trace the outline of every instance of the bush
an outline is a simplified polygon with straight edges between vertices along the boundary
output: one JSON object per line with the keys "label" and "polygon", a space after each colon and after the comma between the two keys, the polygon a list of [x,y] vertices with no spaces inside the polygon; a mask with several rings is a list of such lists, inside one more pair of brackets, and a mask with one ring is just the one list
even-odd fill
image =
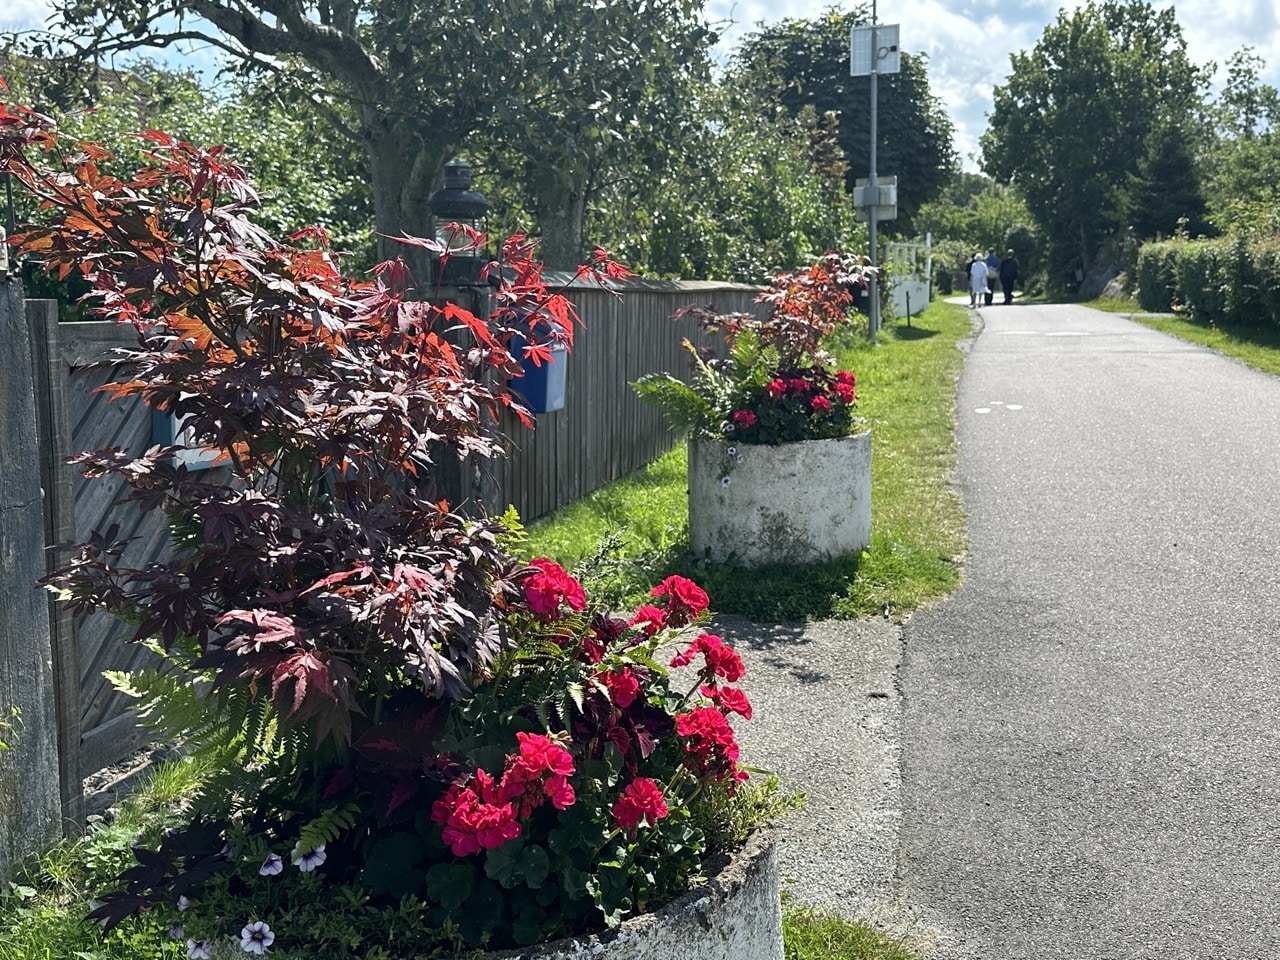
{"label": "bush", "polygon": [[[508,387],[523,354],[544,357],[551,341],[572,342],[573,305],[547,285],[524,237],[508,239],[491,271],[496,309],[484,320],[455,305],[414,299],[412,278],[399,260],[379,265],[371,283],[341,276],[318,230],[278,243],[251,221],[257,198],[242,169],[217,148],[204,150],[149,131],[152,167],[125,181],[100,173],[101,145],[60,141],[45,117],[0,105],[0,167],[43,201],[51,216],[16,238],[25,253],[63,274],[78,270],[89,282],[91,310],[137,329],[138,346],[113,358],[110,391],[181,419],[192,441],[131,454],[114,447],[78,457],[88,476],[119,474],[131,488],[121,507],[165,511],[173,532],[172,556],[142,569],[125,564],[117,527],[95,533],[48,582],[78,613],[102,609],[137,626],[133,638],[166,659],[168,668],[113,677],[152,725],[219,769],[195,804],[190,822],[134,853],[137,860],[89,916],[110,929],[139,914],[170,919],[196,959],[230,936],[251,954],[369,956],[371,929],[427,953],[469,946],[522,944],[613,923],[683,889],[708,850],[732,841],[742,772],[729,715],[750,716],[750,705],[735,687],[742,661],[714,635],[702,633],[664,663],[659,650],[705,614],[706,596],[691,580],[669,577],[628,621],[592,608],[579,583],[551,561],[518,559],[519,523],[451,508],[439,484],[442,463],[499,456],[505,441],[490,428],[504,408],[530,419]],[[174,458],[189,448],[217,450],[233,480],[212,484]],[[604,279],[626,273],[601,253],[578,274]],[[26,159],[38,149],[67,163],[48,170]],[[676,689],[667,665],[692,668],[688,688]],[[405,239],[444,256],[435,240]]]}
{"label": "bush", "polygon": [[1243,327],[1280,324],[1280,238],[1251,238],[1243,233],[1227,238],[1191,241],[1181,239],[1145,244],[1138,253],[1139,304],[1146,310],[1163,312],[1179,305],[1185,307],[1192,319],[1201,323]]}
{"label": "bush", "polygon": [[1142,245],[1138,253],[1136,271],[1138,301],[1143,310],[1160,313],[1172,311],[1177,301],[1176,261],[1184,242],[1175,240],[1149,243]]}

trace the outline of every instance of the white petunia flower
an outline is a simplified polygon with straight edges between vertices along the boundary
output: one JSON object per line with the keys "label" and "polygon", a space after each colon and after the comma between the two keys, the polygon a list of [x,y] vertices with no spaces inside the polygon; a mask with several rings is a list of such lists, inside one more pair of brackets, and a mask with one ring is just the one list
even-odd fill
{"label": "white petunia flower", "polygon": [[325,849],[325,844],[321,844],[309,851],[303,852],[297,844],[291,854],[291,861],[298,867],[301,872],[311,872],[324,863],[326,858]]}
{"label": "white petunia flower", "polygon": [[247,925],[242,929],[240,945],[244,952],[259,955],[264,955],[268,947],[274,942],[275,936],[265,922],[257,921]]}
{"label": "white petunia flower", "polygon": [[279,875],[283,869],[283,860],[281,856],[275,853],[269,853],[264,860],[258,871],[260,875],[265,876]]}

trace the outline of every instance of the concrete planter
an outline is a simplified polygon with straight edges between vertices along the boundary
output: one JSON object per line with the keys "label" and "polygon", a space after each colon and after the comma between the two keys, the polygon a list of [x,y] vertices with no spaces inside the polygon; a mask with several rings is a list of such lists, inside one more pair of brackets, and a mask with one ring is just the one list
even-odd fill
{"label": "concrete planter", "polygon": [[[516,950],[464,954],[472,960],[678,960],[784,960],[776,835],[767,830],[757,832],[740,850],[705,865],[706,881],[653,913],[638,916],[605,933],[555,941]],[[211,960],[242,960],[249,955],[240,949],[238,938],[227,938],[212,945]]]}
{"label": "concrete planter", "polygon": [[568,939],[519,950],[496,952],[483,955],[488,960],[697,960],[780,960],[784,957],[776,841],[772,833],[757,833],[746,845],[714,870],[708,869],[710,879],[655,912],[632,918],[604,935]]}
{"label": "concrete planter", "polygon": [[795,442],[769,446],[703,441],[690,442],[688,476],[690,541],[693,553],[721,563],[730,559],[749,567],[773,563],[811,563],[863,551],[869,544],[871,528],[871,435],[869,431],[844,438]]}

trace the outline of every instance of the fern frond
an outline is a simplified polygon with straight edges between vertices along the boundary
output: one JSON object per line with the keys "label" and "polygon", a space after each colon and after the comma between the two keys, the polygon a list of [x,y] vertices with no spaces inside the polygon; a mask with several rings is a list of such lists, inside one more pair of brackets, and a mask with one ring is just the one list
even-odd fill
{"label": "fern frond", "polygon": [[360,807],[354,803],[348,803],[342,806],[326,809],[299,830],[298,849],[305,852],[313,851],[321,845],[335,843],[343,833],[353,828],[360,813]]}

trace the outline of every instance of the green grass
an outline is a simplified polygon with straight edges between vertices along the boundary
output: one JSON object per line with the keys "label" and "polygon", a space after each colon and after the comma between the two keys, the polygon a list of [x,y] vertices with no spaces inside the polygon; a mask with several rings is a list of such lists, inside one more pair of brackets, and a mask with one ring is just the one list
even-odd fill
{"label": "green grass", "polygon": [[1139,314],[1144,312],[1136,299],[1132,298],[1099,297],[1092,300],[1078,303],[1078,305],[1105,312],[1124,314]]}
{"label": "green grass", "polygon": [[1273,326],[1245,327],[1225,327],[1194,322],[1182,316],[1157,316],[1137,314],[1131,318],[1154,329],[1210,348],[1218,352],[1241,361],[1252,368],[1280,377],[1280,329]]}
{"label": "green grass", "polygon": [[26,875],[0,888],[0,960],[147,960],[186,956],[157,924],[141,917],[136,923],[126,924],[104,937],[96,926],[84,921],[92,894],[109,888],[121,870],[135,863],[129,850],[140,834],[153,840],[165,826],[178,824],[182,820],[183,803],[208,773],[197,763],[187,760],[157,765],[145,786],[133,793],[81,839],[60,841],[29,865]]}
{"label": "green grass", "polygon": [[856,371],[860,413],[873,429],[872,488],[872,542],[863,555],[805,567],[764,567],[749,571],[695,559],[688,551],[684,449],[682,444],[648,467],[530,525],[528,551],[573,567],[587,562],[593,595],[618,608],[639,605],[652,585],[673,572],[694,578],[708,591],[715,611],[742,615],[759,622],[857,618],[870,615],[900,616],[955,589],[959,579],[957,563],[965,548],[964,516],[949,481],[955,458],[954,427],[955,382],[963,362],[957,343],[971,332],[964,307],[936,300],[920,317],[882,329],[876,347],[851,336],[834,347],[840,366]]}
{"label": "green grass", "polygon": [[915,954],[902,944],[864,923],[848,921],[810,908],[789,906],[784,908],[783,923],[785,956],[786,960],[918,960]]}

